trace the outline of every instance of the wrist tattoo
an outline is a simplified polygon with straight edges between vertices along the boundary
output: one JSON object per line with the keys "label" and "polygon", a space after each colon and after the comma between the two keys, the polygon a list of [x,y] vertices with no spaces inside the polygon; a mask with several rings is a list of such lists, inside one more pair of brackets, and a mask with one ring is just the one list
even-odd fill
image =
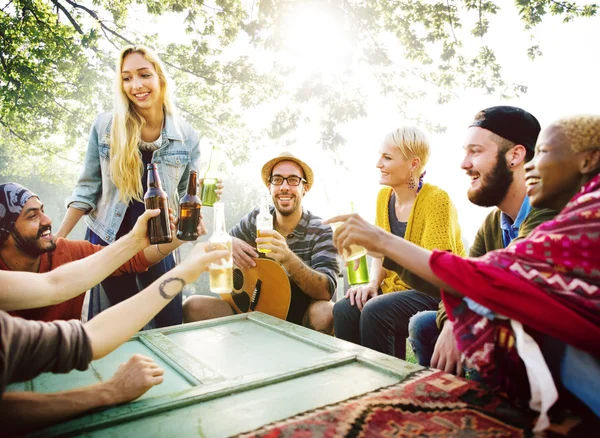
{"label": "wrist tattoo", "polygon": [[[164,299],[169,300],[173,298],[178,295],[186,284],[184,280],[180,278],[168,278],[160,284],[159,289],[160,294]],[[173,282],[175,282],[175,284],[168,285]]]}

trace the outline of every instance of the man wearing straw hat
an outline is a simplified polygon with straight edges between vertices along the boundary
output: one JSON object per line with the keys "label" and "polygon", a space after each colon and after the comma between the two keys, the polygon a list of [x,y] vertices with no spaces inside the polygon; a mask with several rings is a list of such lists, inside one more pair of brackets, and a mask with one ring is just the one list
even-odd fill
{"label": "man wearing straw hat", "polygon": [[[337,254],[332,242],[332,231],[330,226],[322,224],[322,219],[302,208],[302,200],[313,184],[314,174],[309,165],[286,151],[265,163],[261,171],[262,180],[269,190],[274,206],[269,208],[273,218],[274,231],[261,231],[266,237],[257,238],[256,219],[260,208],[256,208],[241,220],[230,232],[233,237],[233,256],[235,264],[243,269],[250,269],[256,265],[254,259],[258,257],[257,245],[267,251],[264,255],[280,264],[300,290],[292,288],[292,297],[287,320],[326,333],[333,333],[333,304],[330,300],[336,289],[339,266]],[[184,321],[188,322],[208,319],[234,314],[234,309],[225,301],[218,298],[203,296],[192,296],[184,302]]]}

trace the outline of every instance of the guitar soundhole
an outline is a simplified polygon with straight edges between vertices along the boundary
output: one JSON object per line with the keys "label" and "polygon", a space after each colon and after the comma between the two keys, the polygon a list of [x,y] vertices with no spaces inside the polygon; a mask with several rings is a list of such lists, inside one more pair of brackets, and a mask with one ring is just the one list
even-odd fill
{"label": "guitar soundhole", "polygon": [[243,287],[244,281],[244,277],[242,271],[238,268],[234,268],[233,276],[233,280],[234,290],[238,291],[242,289]]}

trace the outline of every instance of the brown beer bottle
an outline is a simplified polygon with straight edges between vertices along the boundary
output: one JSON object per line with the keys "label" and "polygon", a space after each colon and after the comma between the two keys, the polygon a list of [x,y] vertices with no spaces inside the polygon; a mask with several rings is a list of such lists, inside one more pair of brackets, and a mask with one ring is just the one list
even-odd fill
{"label": "brown beer bottle", "polygon": [[158,171],[155,163],[148,163],[147,168],[148,173],[147,180],[147,190],[144,196],[145,209],[160,209],[161,211],[159,215],[148,220],[148,233],[151,244],[155,244],[168,243],[172,242],[172,235],[170,226],[167,194],[162,188]]}
{"label": "brown beer bottle", "polygon": [[177,236],[178,239],[186,241],[195,241],[199,236],[197,229],[200,218],[200,213],[202,204],[200,199],[197,195],[197,172],[191,169],[189,176],[187,191],[185,195],[181,198],[179,206],[179,218]]}

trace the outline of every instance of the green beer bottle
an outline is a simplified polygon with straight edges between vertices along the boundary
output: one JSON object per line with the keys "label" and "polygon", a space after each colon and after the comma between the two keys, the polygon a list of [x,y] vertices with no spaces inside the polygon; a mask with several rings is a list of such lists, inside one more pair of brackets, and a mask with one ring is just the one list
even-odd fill
{"label": "green beer bottle", "polygon": [[354,267],[355,261],[349,262],[347,268],[347,272],[348,284],[351,285],[365,284],[369,282],[369,273],[367,263],[367,259],[366,254],[359,258],[359,267],[355,272]]}
{"label": "green beer bottle", "polygon": [[201,201],[203,206],[212,206],[217,201],[216,186],[218,181],[219,161],[219,150],[218,146],[214,145],[211,150],[208,167],[205,173],[202,186]]}

